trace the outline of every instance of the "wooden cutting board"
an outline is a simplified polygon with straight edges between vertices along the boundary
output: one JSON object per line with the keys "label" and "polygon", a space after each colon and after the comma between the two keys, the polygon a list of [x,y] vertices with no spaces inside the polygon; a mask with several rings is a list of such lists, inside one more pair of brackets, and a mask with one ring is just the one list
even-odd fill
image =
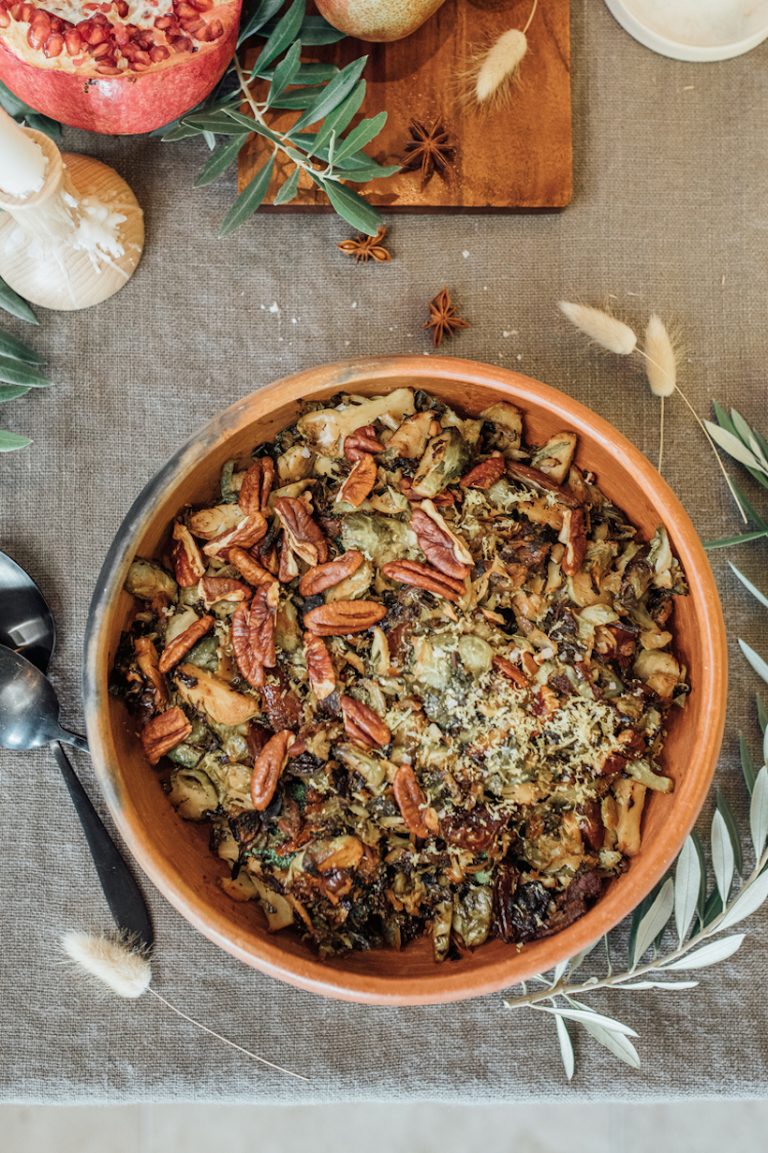
{"label": "wooden cutting board", "polygon": [[[389,114],[385,129],[368,150],[382,164],[401,163],[411,121],[442,122],[457,149],[444,179],[435,173],[424,188],[419,172],[405,171],[370,185],[355,186],[374,204],[388,211],[448,211],[561,209],[572,198],[572,136],[570,62],[570,0],[541,0],[528,32],[529,50],[520,69],[520,81],[506,106],[492,113],[480,112],[463,98],[467,86],[460,81],[475,55],[512,27],[523,28],[530,12],[532,0],[450,0],[414,35],[396,43],[371,45],[348,39],[337,45],[307,51],[305,58],[343,64],[367,52],[370,60],[365,72],[368,88],[361,115],[371,116],[386,108]],[[254,136],[240,156],[240,188],[244,187],[265,158],[265,142]],[[321,192],[303,176],[297,200],[275,211],[328,209]],[[268,203],[292,166],[282,166],[268,195]],[[281,126],[287,127],[296,114],[285,114]]]}

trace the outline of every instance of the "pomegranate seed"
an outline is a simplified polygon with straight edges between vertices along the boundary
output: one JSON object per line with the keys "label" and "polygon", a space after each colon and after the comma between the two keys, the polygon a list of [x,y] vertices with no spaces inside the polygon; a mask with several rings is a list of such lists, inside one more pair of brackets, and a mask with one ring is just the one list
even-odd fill
{"label": "pomegranate seed", "polygon": [[191,4],[195,9],[202,12],[210,10],[213,6],[215,0],[187,0],[187,3]]}
{"label": "pomegranate seed", "polygon": [[103,12],[95,12],[90,18],[92,23],[98,25],[105,26],[109,25],[109,21]]}
{"label": "pomegranate seed", "polygon": [[98,65],[96,70],[98,74],[112,76],[119,75],[121,71],[115,64],[108,64],[103,62]]}
{"label": "pomegranate seed", "polygon": [[67,30],[65,34],[65,44],[68,55],[75,56],[81,52],[83,45],[82,38],[79,32],[75,28]]}
{"label": "pomegranate seed", "polygon": [[110,37],[110,30],[100,25],[92,25],[87,34],[84,38],[91,47],[95,47],[109,41]]}
{"label": "pomegranate seed", "polygon": [[180,21],[196,18],[198,14],[195,8],[190,4],[185,2],[185,0],[182,0],[175,8],[176,13]]}
{"label": "pomegranate seed", "polygon": [[121,18],[125,18],[129,12],[129,5],[126,0],[116,0],[115,7],[118,14]]}
{"label": "pomegranate seed", "polygon": [[9,9],[14,20],[18,22],[25,22],[29,21],[34,7],[30,4],[25,2],[23,3],[16,3]]}
{"label": "pomegranate seed", "polygon": [[151,34],[144,30],[139,30],[134,36],[134,41],[139,48],[146,51],[151,47],[154,41]]}
{"label": "pomegranate seed", "polygon": [[6,28],[10,25],[11,19],[10,13],[8,11],[4,6],[0,5],[0,28]]}
{"label": "pomegranate seed", "polygon": [[224,32],[224,28],[222,22],[218,20],[214,20],[207,24],[204,32],[197,38],[207,42],[211,42],[222,36]]}
{"label": "pomegranate seed", "polygon": [[149,51],[150,58],[153,63],[159,63],[169,58],[170,52],[168,48],[163,45],[156,45]]}
{"label": "pomegranate seed", "polygon": [[191,39],[183,36],[174,40],[172,47],[174,53],[179,53],[193,50],[193,45]]}
{"label": "pomegranate seed", "polygon": [[150,62],[145,63],[142,61],[137,60],[131,62],[129,66],[132,71],[137,72],[144,72],[148,70],[151,66]]}
{"label": "pomegranate seed", "polygon": [[104,60],[107,56],[112,57],[114,52],[112,44],[108,42],[104,42],[92,48],[91,53],[92,58],[99,60]]}
{"label": "pomegranate seed", "polygon": [[44,44],[43,49],[44,55],[48,58],[58,57],[61,53],[63,49],[64,43],[63,37],[57,33],[53,33]]}
{"label": "pomegranate seed", "polygon": [[198,32],[204,27],[205,23],[198,15],[195,19],[182,19],[181,24],[183,31],[189,35],[196,37]]}
{"label": "pomegranate seed", "polygon": [[50,22],[46,21],[44,22],[39,20],[29,26],[27,34],[27,40],[31,47],[38,49],[41,48],[51,33]]}
{"label": "pomegranate seed", "polygon": [[175,24],[175,21],[173,17],[168,15],[162,15],[164,16],[157,17],[154,22],[155,27],[161,30],[169,28]]}

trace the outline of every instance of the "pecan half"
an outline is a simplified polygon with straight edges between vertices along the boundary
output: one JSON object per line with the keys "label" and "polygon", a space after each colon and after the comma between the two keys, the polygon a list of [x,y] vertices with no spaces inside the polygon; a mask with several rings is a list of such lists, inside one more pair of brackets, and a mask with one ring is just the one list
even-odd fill
{"label": "pecan half", "polygon": [[562,571],[567,575],[574,575],[579,572],[583,563],[587,547],[586,527],[584,513],[581,508],[568,508],[563,511],[563,527],[557,539],[565,545],[565,551],[562,561]]}
{"label": "pecan half", "polygon": [[166,673],[173,669],[198,642],[203,637],[213,628],[215,621],[211,615],[205,615],[194,622],[167,645],[160,656],[159,669],[161,673]]}
{"label": "pecan half", "polygon": [[230,564],[237,568],[248,583],[254,586],[258,586],[274,582],[274,576],[251,556],[243,547],[231,547],[227,559]]}
{"label": "pecan half", "polygon": [[186,526],[176,521],[174,525],[172,535],[174,543],[172,547],[172,557],[176,579],[180,587],[186,588],[195,586],[206,571],[206,565],[199,547]]}
{"label": "pecan half", "polygon": [[393,782],[393,792],[402,816],[410,832],[416,837],[425,838],[439,832],[439,821],[435,810],[427,806],[426,800],[411,765],[403,764],[398,769]]}
{"label": "pecan half", "polygon": [[154,717],[145,724],[141,732],[141,740],[145,755],[151,764],[157,764],[164,755],[188,737],[192,730],[192,725],[178,705]]}
{"label": "pecan half", "polygon": [[501,673],[516,685],[522,688],[526,688],[530,687],[529,681],[523,672],[514,665],[511,661],[504,657],[496,654],[492,659],[492,665]]}
{"label": "pecan half", "polygon": [[281,584],[289,583],[298,576],[299,568],[296,558],[288,540],[287,534],[283,534],[283,537],[280,548],[278,570],[277,574],[278,580]]}
{"label": "pecan half", "polygon": [[262,513],[266,512],[275,477],[275,464],[269,456],[257,460],[245,473],[238,497],[238,503],[244,514]]}
{"label": "pecan half", "polygon": [[252,589],[241,581],[231,578],[204,576],[200,581],[200,593],[207,609],[218,602],[239,603],[250,599],[252,595]]}
{"label": "pecan half", "polygon": [[385,563],[380,570],[385,577],[396,582],[426,590],[455,603],[459,601],[465,590],[464,582],[447,575],[428,565],[413,561],[404,560]]}
{"label": "pecan half", "polygon": [[281,775],[286,764],[288,750],[295,737],[290,731],[280,731],[272,736],[266,743],[254,762],[250,784],[251,799],[255,809],[263,812],[272,801]]}
{"label": "pecan half", "polygon": [[265,669],[274,667],[276,663],[275,630],[276,611],[279,597],[279,587],[275,581],[258,587],[250,604],[244,603],[238,606],[232,616],[230,633],[233,650],[240,674],[254,687],[261,688],[265,683]]}
{"label": "pecan half", "polygon": [[411,525],[416,535],[419,545],[430,563],[441,572],[460,581],[464,580],[474,563],[472,556],[465,544],[448,527],[446,523],[431,501],[424,501],[422,507],[414,509],[411,515]]}
{"label": "pecan half", "polygon": [[370,424],[360,427],[354,432],[346,436],[344,440],[343,451],[346,458],[351,461],[356,461],[366,454],[375,454],[384,450],[384,446],[379,439],[374,426]]}
{"label": "pecan half", "polygon": [[305,614],[304,619],[305,627],[314,634],[320,636],[348,635],[365,631],[386,617],[386,608],[379,603],[365,600],[355,601],[338,601],[318,606]]}
{"label": "pecan half", "polygon": [[135,639],[134,650],[138,667],[143,676],[153,689],[155,709],[161,710],[168,704],[168,692],[166,682],[159,668],[159,659],[156,647],[152,640],[145,636],[140,636]]}
{"label": "pecan half", "polygon": [[336,675],[332,659],[325,643],[320,636],[314,635],[310,632],[305,632],[304,637],[305,656],[309,680],[312,689],[318,700],[325,700],[333,693],[336,687]]}
{"label": "pecan half", "polygon": [[322,530],[313,518],[304,502],[296,498],[286,497],[278,497],[274,503],[275,510],[282,524],[293,551],[309,565],[324,563],[328,558],[328,545]]}
{"label": "pecan half", "polygon": [[373,709],[358,700],[343,694],[340,700],[343,714],[345,730],[350,739],[365,747],[372,748],[383,747],[391,742],[391,733],[389,728]]}
{"label": "pecan half", "polygon": [[300,579],[298,587],[300,594],[305,597],[315,596],[336,585],[356,572],[363,565],[364,557],[358,550],[349,550],[333,560],[309,569]]}
{"label": "pecan half", "polygon": [[267,531],[267,522],[260,512],[244,516],[235,527],[209,541],[203,548],[204,553],[209,556],[217,556],[221,554],[225,554],[234,546],[245,548],[250,548],[265,536]]}
{"label": "pecan half", "polygon": [[475,465],[460,481],[462,487],[473,487],[483,490],[487,490],[505,474],[505,460],[501,454],[495,454],[486,460]]}
{"label": "pecan half", "polygon": [[373,456],[363,453],[358,459],[345,479],[337,495],[336,501],[345,502],[357,507],[365,500],[375,485],[377,476],[377,467]]}

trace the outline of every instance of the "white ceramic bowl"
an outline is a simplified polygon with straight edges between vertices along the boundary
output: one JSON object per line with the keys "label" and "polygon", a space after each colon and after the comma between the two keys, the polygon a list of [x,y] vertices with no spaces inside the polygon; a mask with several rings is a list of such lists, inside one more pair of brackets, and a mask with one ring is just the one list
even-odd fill
{"label": "white ceramic bowl", "polygon": [[752,50],[768,37],[768,0],[605,0],[607,6],[617,21],[640,43],[658,53],[675,59],[692,62],[711,62],[733,58]]}

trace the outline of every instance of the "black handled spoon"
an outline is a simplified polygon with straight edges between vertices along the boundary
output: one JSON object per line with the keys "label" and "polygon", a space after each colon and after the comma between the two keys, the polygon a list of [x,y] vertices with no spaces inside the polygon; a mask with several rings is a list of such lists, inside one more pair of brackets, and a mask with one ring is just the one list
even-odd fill
{"label": "black handled spoon", "polygon": [[60,738],[87,751],[85,739],[61,729],[58,723],[59,707],[55,692],[45,674],[55,646],[55,622],[41,591],[29,575],[6,554],[0,551],[0,746],[12,749],[31,748],[50,743],[84,831],[106,900],[120,929],[135,937],[147,947],[151,947],[154,937],[150,915],[142,892],[96,811],[59,742]]}

